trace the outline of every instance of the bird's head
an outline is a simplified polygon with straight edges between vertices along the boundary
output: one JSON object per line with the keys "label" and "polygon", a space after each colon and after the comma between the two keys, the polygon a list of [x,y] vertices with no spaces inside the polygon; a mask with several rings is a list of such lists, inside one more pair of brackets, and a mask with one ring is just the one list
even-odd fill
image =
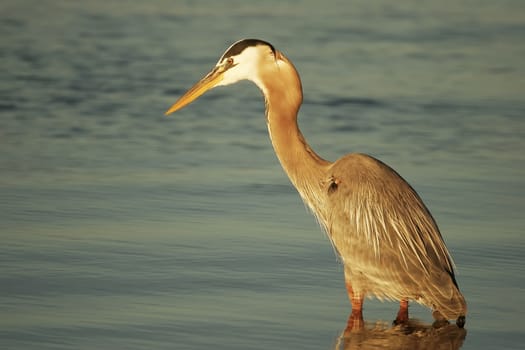
{"label": "bird's head", "polygon": [[212,88],[219,86],[230,85],[242,80],[250,80],[263,89],[262,78],[266,72],[278,68],[277,61],[283,58],[282,54],[276,50],[270,43],[256,39],[243,39],[230,46],[220,58],[213,69],[182,96],[166,111],[166,115],[170,114],[184,107]]}

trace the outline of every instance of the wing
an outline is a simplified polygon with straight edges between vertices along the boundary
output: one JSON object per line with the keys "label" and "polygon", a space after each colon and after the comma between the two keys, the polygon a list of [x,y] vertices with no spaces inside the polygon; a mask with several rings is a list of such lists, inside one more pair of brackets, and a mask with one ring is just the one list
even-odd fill
{"label": "wing", "polygon": [[324,222],[329,236],[345,264],[345,269],[357,276],[363,276],[363,289],[380,297],[396,299],[407,297],[415,299],[435,309],[453,308],[452,309],[464,308],[464,300],[459,291],[455,280],[453,263],[434,219],[416,192],[403,178],[387,165],[372,157],[361,154],[350,154],[333,163],[330,169],[330,178],[327,190],[328,196]]}

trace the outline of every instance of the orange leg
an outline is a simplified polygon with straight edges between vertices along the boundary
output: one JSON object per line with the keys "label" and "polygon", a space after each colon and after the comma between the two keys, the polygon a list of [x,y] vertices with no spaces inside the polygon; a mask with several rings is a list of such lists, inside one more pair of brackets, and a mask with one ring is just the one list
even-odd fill
{"label": "orange leg", "polygon": [[394,320],[394,324],[398,325],[403,324],[407,324],[409,319],[408,312],[408,299],[402,299],[400,302],[400,306],[397,315],[396,319]]}
{"label": "orange leg", "polygon": [[351,284],[347,280],[346,286],[348,294],[352,307],[351,315],[349,317],[346,328],[345,333],[357,330],[363,329],[364,327],[363,312],[362,314],[364,296],[360,293],[357,293],[353,291]]}

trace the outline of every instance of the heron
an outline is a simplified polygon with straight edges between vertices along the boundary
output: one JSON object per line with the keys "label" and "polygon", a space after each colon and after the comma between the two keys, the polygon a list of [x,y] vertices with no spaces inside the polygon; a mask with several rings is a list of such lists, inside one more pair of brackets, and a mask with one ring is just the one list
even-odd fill
{"label": "heron", "polygon": [[349,324],[359,329],[363,324],[363,304],[365,296],[399,302],[399,309],[393,324],[407,325],[409,301],[414,301],[431,309],[436,323],[454,320],[459,327],[464,327],[467,309],[466,301],[459,289],[455,274],[455,266],[435,220],[413,187],[387,164],[369,155],[361,153],[350,153],[333,162],[323,159],[310,147],[298,126],[297,117],[303,98],[301,79],[293,63],[270,43],[260,39],[243,39],[234,43],[225,51],[211,71],[185,93],[166,111],[168,115],[186,106],[210,89],[246,80],[253,82],[261,91],[265,101],[265,116],[271,142],[282,167],[304,202],[314,215],[331,243],[343,266],[345,283],[351,306]]}

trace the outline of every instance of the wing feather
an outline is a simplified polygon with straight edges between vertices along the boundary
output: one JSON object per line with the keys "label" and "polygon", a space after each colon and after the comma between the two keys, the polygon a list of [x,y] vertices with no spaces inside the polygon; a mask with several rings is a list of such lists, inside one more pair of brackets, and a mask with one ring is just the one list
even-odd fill
{"label": "wing feather", "polygon": [[[372,157],[360,154],[350,154],[335,162],[330,169],[330,176],[338,181],[337,191],[330,193],[324,213],[320,219],[324,224],[333,243],[350,273],[356,276],[362,275],[362,288],[377,296],[395,299],[406,297],[418,299],[431,307],[443,308],[444,300],[457,299],[458,292],[454,276],[454,265],[435,221],[417,193],[403,178],[387,165]],[[463,298],[456,303],[465,307]]]}

